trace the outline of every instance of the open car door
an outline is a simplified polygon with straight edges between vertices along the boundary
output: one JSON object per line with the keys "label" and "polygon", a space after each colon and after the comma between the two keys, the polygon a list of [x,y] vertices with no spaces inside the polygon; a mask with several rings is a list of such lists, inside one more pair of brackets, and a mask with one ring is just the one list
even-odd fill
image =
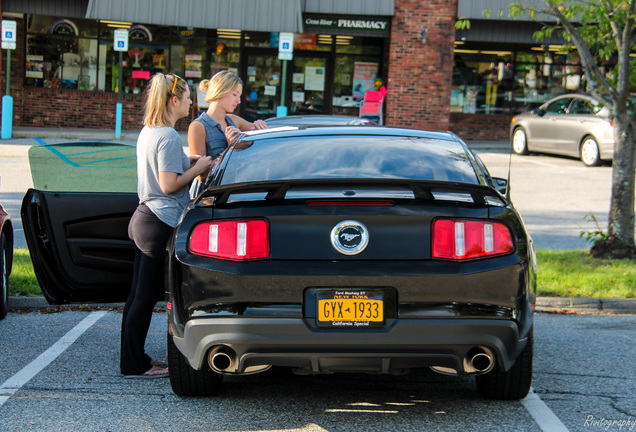
{"label": "open car door", "polygon": [[30,147],[29,158],[34,187],[28,190],[22,203],[21,214],[25,235],[38,282],[46,299],[55,304],[78,302],[121,302],[126,300],[132,280],[134,255],[133,244],[127,235],[128,222],[138,204],[136,189],[136,149],[132,145],[104,142],[73,142]]}

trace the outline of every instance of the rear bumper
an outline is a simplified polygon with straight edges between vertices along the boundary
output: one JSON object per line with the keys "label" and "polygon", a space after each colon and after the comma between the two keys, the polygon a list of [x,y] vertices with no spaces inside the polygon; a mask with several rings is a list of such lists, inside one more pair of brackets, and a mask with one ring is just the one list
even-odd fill
{"label": "rear bumper", "polygon": [[505,319],[397,319],[389,321],[384,329],[324,329],[313,327],[310,320],[299,318],[263,318],[233,317],[228,318],[202,318],[189,320],[184,328],[183,337],[173,336],[175,344],[193,368],[199,369],[206,364],[209,351],[219,346],[226,347],[236,354],[236,360],[228,373],[244,373],[248,367],[262,365],[285,366],[299,369],[303,373],[357,372],[400,373],[412,368],[436,366],[450,368],[463,374],[463,361],[470,351],[478,347],[486,347],[495,354],[495,366],[505,371],[510,368],[527,342],[526,335],[520,335],[516,321]]}

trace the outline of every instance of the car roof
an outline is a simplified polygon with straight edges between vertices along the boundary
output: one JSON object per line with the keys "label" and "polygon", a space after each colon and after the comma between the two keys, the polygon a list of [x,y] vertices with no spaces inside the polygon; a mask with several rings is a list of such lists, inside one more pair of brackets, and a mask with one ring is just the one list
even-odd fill
{"label": "car roof", "polygon": [[407,137],[435,139],[456,142],[462,142],[453,132],[441,132],[402,128],[396,128],[380,126],[367,126],[363,128],[356,126],[318,126],[289,126],[270,128],[261,130],[245,132],[241,135],[243,140],[256,140],[270,138],[313,136],[343,136],[347,135],[368,136]]}

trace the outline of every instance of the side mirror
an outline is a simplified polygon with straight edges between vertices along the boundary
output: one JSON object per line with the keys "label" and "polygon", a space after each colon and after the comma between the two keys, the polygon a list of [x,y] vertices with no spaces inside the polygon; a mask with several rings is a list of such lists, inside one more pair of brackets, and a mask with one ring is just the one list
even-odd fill
{"label": "side mirror", "polygon": [[508,196],[509,190],[509,185],[507,180],[502,178],[493,178],[495,185],[496,190],[505,196]]}
{"label": "side mirror", "polygon": [[541,108],[537,108],[531,111],[531,113],[535,115],[537,115],[541,117],[544,115],[545,115],[545,110],[544,112]]}

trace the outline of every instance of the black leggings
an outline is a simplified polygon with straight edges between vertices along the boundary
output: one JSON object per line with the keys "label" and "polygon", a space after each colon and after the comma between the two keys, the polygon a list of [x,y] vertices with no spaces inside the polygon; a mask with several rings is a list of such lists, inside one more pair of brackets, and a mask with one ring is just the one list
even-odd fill
{"label": "black leggings", "polygon": [[154,307],[158,299],[164,297],[164,265],[166,246],[169,238],[174,229],[163,222],[145,205],[141,203],[134,213],[129,224],[128,232],[135,245],[135,253],[134,274],[130,294],[126,302],[123,312],[121,331],[121,346],[120,369],[123,375],[139,375],[152,368],[151,359],[145,352],[144,346],[151,320]]}

